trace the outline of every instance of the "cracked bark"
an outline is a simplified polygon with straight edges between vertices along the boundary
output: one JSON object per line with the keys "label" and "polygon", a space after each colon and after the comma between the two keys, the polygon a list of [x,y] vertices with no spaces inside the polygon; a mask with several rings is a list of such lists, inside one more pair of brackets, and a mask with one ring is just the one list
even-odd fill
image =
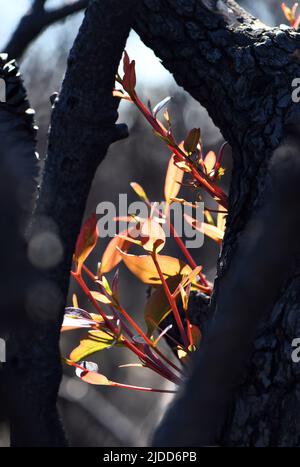
{"label": "cracked bark", "polygon": [[[32,265],[28,261],[24,239],[17,234],[10,239],[8,252],[16,245],[16,251],[23,251],[17,257],[23,266],[21,284],[18,294],[13,295],[6,331],[12,337],[8,351],[8,362],[4,369],[5,392],[9,407],[11,427],[11,441],[13,446],[66,446],[66,438],[57,411],[56,403],[61,376],[61,365],[59,347],[60,328],[63,317],[73,252],[83,215],[90,187],[97,168],[104,157],[110,144],[127,136],[127,125],[116,125],[118,100],[112,97],[115,76],[130,28],[132,7],[136,4],[134,0],[117,0],[112,3],[108,0],[94,0],[89,7],[69,57],[67,70],[59,98],[55,100],[51,123],[47,156],[29,238],[28,251]],[[15,317],[19,326],[14,330]],[[8,282],[6,295],[11,290]]]}
{"label": "cracked bark", "polygon": [[[38,174],[38,165],[35,151],[36,147],[35,135],[36,131],[33,118],[33,112],[30,107],[19,70],[14,61],[8,61],[6,54],[0,54],[0,77],[6,81],[6,102],[0,104],[0,130],[1,146],[0,150],[1,196],[1,214],[5,220],[6,228],[2,230],[1,244],[6,246],[1,249],[1,262],[4,272],[1,282],[1,293],[2,297],[0,327],[0,336],[6,340],[6,363],[1,367],[0,376],[0,388],[2,404],[2,410],[6,410],[6,416],[12,424],[18,428],[20,434],[23,429],[23,421],[24,410],[20,401],[19,389],[23,383],[23,373],[19,371],[16,355],[22,354],[24,348],[21,341],[25,338],[30,343],[35,336],[34,323],[27,314],[25,308],[25,300],[26,290],[34,276],[33,270],[28,263],[24,235],[32,214],[33,199],[36,189],[36,178]],[[31,426],[31,432],[35,432],[35,426]]]}
{"label": "cracked bark", "polygon": [[[226,236],[218,267],[218,275],[211,309],[214,313],[222,297],[223,281],[230,272],[239,240],[251,216],[256,216],[267,185],[270,158],[277,147],[283,144],[288,131],[299,122],[299,107],[291,100],[291,84],[293,79],[300,76],[298,53],[300,42],[300,35],[290,29],[268,28],[244,12],[234,1],[194,0],[142,0],[134,27],[143,40],[162,60],[164,66],[172,72],[178,84],[182,86],[205,107],[232,147],[234,164],[230,193],[230,205]],[[299,310],[299,262],[297,257],[295,268],[268,318],[261,323],[246,370],[229,411],[222,431],[214,441],[227,445],[259,446],[268,445],[299,446],[299,419],[296,414],[300,407],[299,368],[291,362],[291,340],[300,333]],[[174,437],[166,435],[164,442],[180,444],[180,435],[173,433]],[[180,416],[175,426],[180,426]]]}

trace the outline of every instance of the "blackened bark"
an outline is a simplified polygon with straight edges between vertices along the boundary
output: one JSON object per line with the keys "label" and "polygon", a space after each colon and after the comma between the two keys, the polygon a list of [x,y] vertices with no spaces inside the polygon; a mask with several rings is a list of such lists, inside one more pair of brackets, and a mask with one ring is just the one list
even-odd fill
{"label": "blackened bark", "polygon": [[[14,61],[8,61],[7,56],[0,55],[0,77],[5,80],[6,97],[5,102],[0,104],[0,134],[1,138],[0,161],[0,185],[1,215],[6,227],[1,230],[1,263],[3,273],[1,277],[1,294],[2,298],[0,326],[0,337],[6,341],[6,362],[2,365],[0,374],[2,407],[6,410],[11,429],[11,440],[13,445],[44,445],[52,432],[52,445],[60,444],[61,430],[56,411],[56,398],[51,389],[54,384],[58,385],[59,381],[58,377],[49,385],[46,378],[42,391],[36,391],[41,385],[41,375],[51,374],[51,358],[47,359],[47,340],[43,341],[43,356],[38,352],[40,341],[44,331],[44,321],[35,316],[28,301],[32,291],[33,283],[36,287],[40,280],[37,272],[28,260],[25,236],[32,213],[33,199],[36,189],[38,170],[38,164],[35,151],[36,143],[35,138],[36,130],[33,117],[33,111],[30,107],[19,71]],[[47,405],[39,403],[42,399],[47,401]],[[33,370],[35,371],[33,381],[32,374]]]}
{"label": "blackened bark", "polygon": [[9,60],[7,54],[0,54],[0,77],[4,86],[5,102],[0,102],[0,160],[2,165],[15,179],[15,192],[23,213],[22,219],[23,229],[24,231],[31,216],[33,207],[33,198],[36,192],[36,181],[38,174],[38,156],[36,152],[36,134],[37,128],[34,121],[34,111],[30,106],[19,69],[14,60]]}
{"label": "blackened bark", "polygon": [[89,0],[79,0],[67,5],[51,10],[46,10],[45,5],[46,1],[40,1],[38,0],[33,2],[32,7],[24,17],[22,17],[16,29],[6,45],[3,51],[7,53],[11,58],[20,59],[32,41],[37,38],[42,31],[54,23],[82,10],[88,6]]}
{"label": "blackened bark", "polygon": [[30,259],[40,274],[39,280],[34,282],[27,299],[27,304],[34,319],[38,330],[32,347],[27,349],[26,376],[20,389],[21,399],[27,410],[27,424],[39,426],[43,433],[34,432],[30,438],[25,439],[17,434],[12,444],[54,446],[66,444],[65,438],[59,422],[55,405],[61,376],[61,368],[59,350],[59,338],[69,281],[73,250],[82,220],[90,186],[98,166],[104,157],[110,144],[128,135],[125,125],[116,125],[118,101],[112,97],[114,79],[130,28],[133,0],[122,1],[94,0],[87,10],[85,18],[69,57],[67,71],[59,98],[55,103],[52,116],[48,150],[41,187],[33,220],[33,225],[29,245]]}
{"label": "blackened bark", "polygon": [[[180,446],[211,445],[217,443],[231,442],[232,433],[224,429],[224,420],[228,414],[228,406],[232,399],[239,375],[245,363],[250,344],[254,339],[258,323],[269,318],[270,313],[294,269],[296,257],[299,253],[300,221],[295,215],[300,195],[299,185],[300,169],[299,153],[300,149],[300,139],[290,136],[285,145],[276,150],[271,160],[266,188],[258,209],[250,218],[238,240],[237,247],[228,269],[220,281],[220,292],[216,300],[214,317],[186,386],[169,413],[156,435],[157,445],[176,445]],[[175,428],[180,420],[180,426],[186,427],[182,432]],[[256,382],[263,376],[262,372]]]}
{"label": "blackened bark", "polygon": [[[300,75],[298,52],[300,45],[300,35],[289,28],[268,28],[247,14],[232,1],[200,0],[143,0],[140,5],[135,27],[144,42],[153,49],[180,84],[195,98],[208,109],[211,116],[233,148],[234,167],[230,193],[230,205],[226,236],[219,264],[212,307],[214,312],[223,294],[223,283],[238,250],[238,241],[250,218],[255,218],[266,187],[269,171],[269,161],[274,151],[282,142],[292,124],[299,123],[299,106],[292,102],[291,82]],[[299,418],[295,415],[300,407],[300,393],[298,385],[299,370],[291,360],[291,340],[300,334],[299,309],[299,264],[297,260],[293,273],[289,273],[287,283],[269,317],[261,326],[243,381],[236,394],[227,419],[227,425],[218,441],[227,445],[286,445],[297,446],[299,442]],[[183,435],[182,443],[186,441],[179,417],[175,424]],[[180,445],[180,436],[177,432],[173,441]],[[172,444],[172,434],[167,440]]]}
{"label": "blackened bark", "polygon": [[[59,384],[61,379],[61,364],[59,348],[60,327],[63,317],[68,286],[73,250],[80,227],[90,186],[97,168],[104,157],[110,144],[117,140],[127,136],[127,128],[123,125],[116,125],[118,101],[112,97],[114,79],[130,28],[133,0],[122,1],[94,0],[88,9],[82,26],[70,54],[67,71],[59,98],[55,103],[51,123],[48,152],[28,244],[16,234],[16,251],[22,265],[21,285],[17,294],[13,294],[11,281],[6,288],[12,300],[5,336],[14,336],[9,347],[9,362],[5,367],[5,392],[9,407],[11,427],[11,441],[13,446],[66,446],[66,439],[56,407]],[[13,270],[17,276],[17,265]],[[12,247],[7,249],[7,253],[12,251]]]}

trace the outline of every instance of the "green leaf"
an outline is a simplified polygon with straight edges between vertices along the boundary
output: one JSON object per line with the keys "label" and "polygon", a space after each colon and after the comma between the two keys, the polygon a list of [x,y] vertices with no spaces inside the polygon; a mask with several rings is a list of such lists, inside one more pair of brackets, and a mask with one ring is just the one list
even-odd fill
{"label": "green leaf", "polygon": [[74,258],[77,265],[77,272],[81,273],[81,269],[83,264],[96,245],[98,237],[96,226],[97,223],[96,214],[93,213],[86,221],[83,225],[77,240],[75,249]]}
{"label": "green leaf", "polygon": [[109,334],[104,331],[101,330],[97,331],[90,331],[87,336],[87,337],[81,340],[79,345],[72,351],[69,358],[76,362],[83,360],[87,357],[97,352],[105,349],[110,347],[114,344],[115,338]]}

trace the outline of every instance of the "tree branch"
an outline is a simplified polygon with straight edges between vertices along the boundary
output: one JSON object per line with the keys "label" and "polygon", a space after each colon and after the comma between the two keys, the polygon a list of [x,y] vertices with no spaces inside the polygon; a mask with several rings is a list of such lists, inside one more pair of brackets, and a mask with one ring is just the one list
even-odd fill
{"label": "tree branch", "polygon": [[61,7],[54,10],[50,10],[46,11],[46,26],[48,26],[60,20],[65,18],[70,15],[80,11],[84,9],[85,8],[87,8],[89,0],[78,0],[71,4],[66,5]]}
{"label": "tree branch", "polygon": [[33,10],[40,10],[44,9],[45,4],[47,0],[33,0],[32,9]]}
{"label": "tree branch", "polygon": [[[215,364],[219,356],[224,354],[224,368],[228,368],[228,356],[233,351],[228,338],[235,327],[244,326],[239,320],[240,307],[233,306],[231,293],[230,330],[222,318],[228,308],[220,309],[222,297],[227,300],[230,293],[231,268],[242,268],[250,251],[257,256],[253,241],[244,253],[239,244],[247,235],[250,220],[263,219],[262,211],[257,213],[265,192],[268,188],[267,179],[269,161],[294,124],[300,124],[300,108],[292,99],[291,84],[294,78],[300,76],[299,60],[296,52],[300,47],[300,35],[289,28],[269,28],[247,14],[233,0],[189,0],[182,2],[175,0],[142,0],[139,6],[135,27],[144,42],[151,47],[174,76],[177,82],[204,106],[233,148],[234,165],[230,193],[230,203],[226,234],[219,264],[215,290],[217,309],[215,322],[205,350],[200,354],[192,377],[183,392],[182,400],[186,401],[189,393],[192,400],[199,402],[198,392],[208,404],[197,405],[201,419],[197,441],[189,429],[176,431],[176,427],[187,426],[179,422],[185,419],[183,412],[188,407],[179,400],[156,439],[157,443],[172,445],[209,442],[214,436],[216,418],[212,400],[205,399],[205,389],[214,387],[223,358],[216,367],[216,375],[212,375],[206,364],[210,355]],[[299,276],[300,263],[298,259],[288,287],[279,294],[279,287],[291,266],[290,257],[279,256],[285,269],[273,283],[272,257],[267,251],[266,261],[270,280],[277,295],[271,296],[269,287],[254,289],[242,316],[247,324],[252,309],[257,310],[256,323],[260,318],[263,305],[271,307],[269,318],[255,344],[258,350],[250,357],[244,382],[237,391],[221,439],[225,444],[250,445],[271,445],[276,441],[285,445],[298,445],[297,422],[292,416],[294,404],[300,405],[300,397],[295,383],[298,373],[291,366],[287,337],[278,338],[278,328],[283,336],[291,336],[290,322],[295,323],[294,334],[300,333],[300,324],[296,317],[299,312],[298,298],[300,293]],[[223,341],[216,343],[222,328],[228,340],[218,355],[214,354],[213,345],[220,349]],[[267,216],[276,234],[289,244],[289,239]],[[197,374],[204,376],[209,375],[207,385],[201,388]],[[279,383],[273,366],[282,360]],[[294,250],[295,244],[284,246],[286,256]],[[282,206],[274,204],[274,212],[279,212]],[[233,339],[232,344],[238,354],[237,341]],[[292,233],[286,217],[287,233]],[[283,405],[289,409],[288,416],[284,411]],[[228,401],[226,390],[222,400]],[[195,404],[189,412],[195,414]],[[295,191],[295,198],[298,202],[299,193]],[[288,422],[283,426],[280,419],[284,419]],[[261,365],[255,358],[259,354]],[[232,388],[232,380],[226,383]],[[263,225],[270,234],[264,220]],[[246,422],[248,432],[243,429]],[[261,304],[255,309],[254,303]],[[258,300],[262,295],[265,301]],[[205,427],[213,433],[206,432]]]}
{"label": "tree branch", "polygon": [[33,40],[37,38],[40,33],[46,28],[58,21],[63,19],[70,15],[82,10],[88,6],[90,0],[78,0],[73,3],[58,8],[53,10],[46,10],[44,7],[46,0],[36,0],[33,4],[32,8],[29,11],[20,21],[17,27],[9,41],[4,48],[5,52],[12,58],[19,59]]}
{"label": "tree branch", "polygon": [[[263,318],[267,321],[271,312],[294,268],[296,256],[299,252],[300,220],[295,214],[300,198],[299,182],[300,178],[300,166],[299,161],[300,139],[292,136],[275,152],[271,160],[266,190],[258,210],[250,219],[240,238],[229,268],[220,281],[219,291],[214,301],[215,318],[211,324],[211,328],[200,351],[189,379],[182,393],[167,415],[156,435],[155,443],[160,446],[199,446],[218,444],[230,400],[234,394],[236,383],[250,343],[254,340],[258,324]],[[185,430],[178,430],[177,425],[184,426]],[[230,437],[228,431],[225,436]]]}

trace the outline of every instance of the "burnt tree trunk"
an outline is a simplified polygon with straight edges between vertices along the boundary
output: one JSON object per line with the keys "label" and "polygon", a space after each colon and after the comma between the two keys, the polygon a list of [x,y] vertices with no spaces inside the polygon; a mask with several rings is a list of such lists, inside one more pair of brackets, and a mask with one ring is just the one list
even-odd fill
{"label": "burnt tree trunk", "polygon": [[[210,308],[216,322],[222,313],[222,295],[231,284],[227,278],[233,276],[232,270],[240,242],[250,219],[255,219],[270,187],[270,160],[276,148],[285,149],[285,141],[289,134],[297,131],[300,107],[292,101],[292,80],[300,75],[299,55],[300,35],[289,28],[269,28],[247,14],[234,1],[198,0],[143,0],[139,8],[135,28],[145,43],[152,48],[180,84],[208,110],[210,115],[232,147],[234,164],[230,193],[230,203],[225,240],[219,263],[214,295]],[[300,367],[291,362],[291,341],[300,334],[300,303],[299,258],[297,245],[286,251],[285,270],[280,282],[274,281],[276,295],[268,283],[260,305],[267,314],[261,323],[247,365],[231,406],[218,424],[217,432],[201,437],[201,413],[196,410],[187,421],[183,410],[189,406],[189,397],[197,404],[192,407],[202,407],[200,399],[202,392],[188,386],[193,383],[206,384],[196,374],[197,362],[193,373],[175,407],[171,409],[154,441],[160,445],[196,445],[204,442],[246,446],[299,445],[300,439],[299,423],[300,397],[299,381]],[[291,174],[291,183],[296,184],[292,166],[299,156],[297,140],[289,152],[290,170],[285,175],[287,184]],[[254,249],[250,271],[257,257],[257,267],[261,267],[263,251]],[[294,239],[293,222],[285,224],[288,234],[285,238]],[[256,294],[255,277],[243,292]],[[232,295],[232,308],[240,303]],[[273,247],[280,250],[283,246],[274,242]],[[265,277],[266,285],[273,277],[272,273],[270,277]],[[200,350],[198,361],[202,358]]]}
{"label": "burnt tree trunk", "polygon": [[[110,144],[127,136],[127,125],[116,125],[118,102],[112,95],[115,77],[130,28],[133,0],[120,1],[94,0],[89,7],[69,57],[67,70],[60,95],[55,101],[51,122],[48,151],[27,245],[18,227],[19,217],[22,213],[20,206],[15,210],[15,192],[10,205],[5,206],[5,212],[9,211],[15,222],[10,222],[14,232],[8,239],[2,264],[6,267],[7,279],[4,283],[6,300],[2,310],[5,320],[1,322],[1,335],[7,337],[8,359],[1,374],[4,397],[7,402],[11,427],[11,442],[13,446],[65,446],[67,442],[56,407],[61,374],[61,361],[59,349],[60,328],[63,318],[73,253],[83,216],[89,189],[98,166],[105,156]],[[13,166],[14,172],[11,178],[6,177],[1,192],[17,178],[23,176],[21,186],[25,191],[27,200],[32,190],[33,179],[28,177],[26,161],[29,143],[30,156],[34,155],[34,138],[29,139],[28,145],[22,128],[25,124],[18,115],[12,114],[12,105],[20,101],[17,95],[0,108],[1,131],[5,131],[6,144],[4,157],[8,159],[9,170]],[[10,147],[11,138],[15,144],[15,136],[21,144]],[[14,294],[12,280],[18,289]],[[26,188],[26,179],[30,182]],[[19,259],[20,265],[15,264]]]}

